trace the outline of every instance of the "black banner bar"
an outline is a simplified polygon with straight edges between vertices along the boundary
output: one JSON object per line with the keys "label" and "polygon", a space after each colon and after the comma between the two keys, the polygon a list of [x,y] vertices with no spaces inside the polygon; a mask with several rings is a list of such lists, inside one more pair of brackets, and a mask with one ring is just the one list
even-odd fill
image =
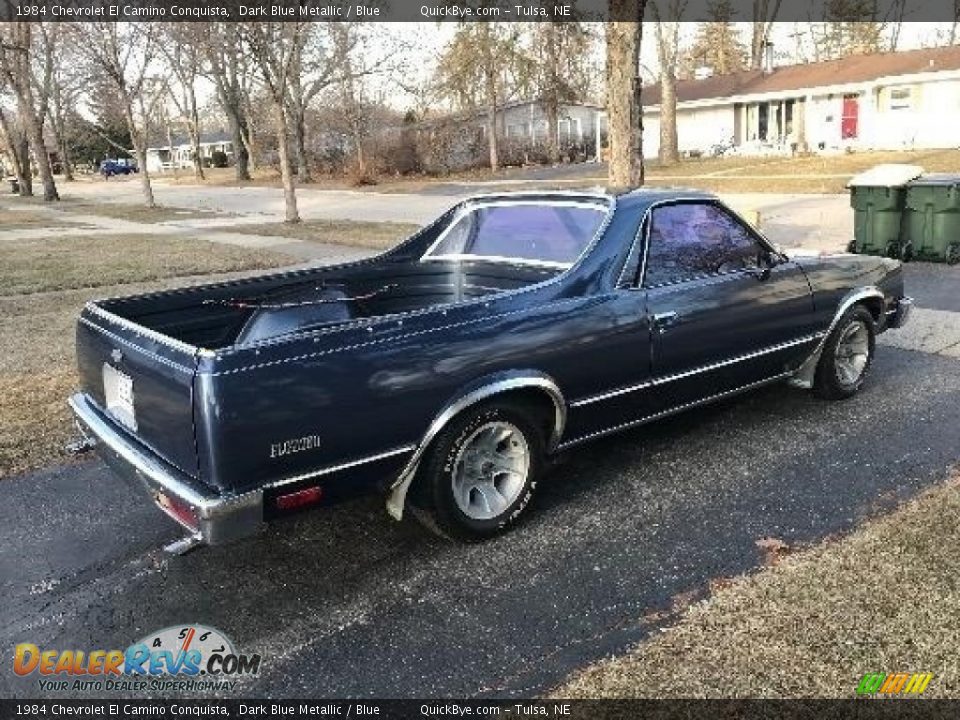
{"label": "black banner bar", "polygon": [[[85,21],[178,21],[182,22],[235,21],[430,22],[481,22],[604,21],[637,21],[636,17],[625,15],[631,3],[612,3],[607,0],[0,0],[0,20]],[[955,21],[957,10],[953,0],[927,0],[908,4],[910,9],[895,15],[901,0],[878,0],[869,17],[853,15],[837,16],[836,3],[829,0],[810,0],[806,2],[781,3],[776,21],[805,22],[828,20],[839,22],[873,19],[887,20],[897,18],[906,21]],[[683,13],[684,22],[698,22],[710,19],[711,0],[688,0]],[[754,0],[731,0],[732,21],[753,22]]]}

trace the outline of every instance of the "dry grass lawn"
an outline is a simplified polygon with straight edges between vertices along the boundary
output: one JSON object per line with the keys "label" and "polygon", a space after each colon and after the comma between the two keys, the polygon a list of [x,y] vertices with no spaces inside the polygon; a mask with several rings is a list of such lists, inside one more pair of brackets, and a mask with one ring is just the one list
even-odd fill
{"label": "dry grass lawn", "polygon": [[29,210],[19,210],[6,206],[0,205],[0,233],[7,231],[43,227],[62,227],[76,224],[68,222],[66,218],[50,217],[50,213],[33,212]]}
{"label": "dry grass lawn", "polygon": [[4,260],[0,267],[0,295],[14,295],[141,282],[179,276],[269,268],[291,263],[288,257],[262,250],[217,244],[205,240],[183,236],[131,235],[56,237],[47,239],[16,240],[0,239],[0,247]]}
{"label": "dry grass lawn", "polygon": [[[37,220],[30,226],[47,226],[64,222],[71,222],[70,215],[89,215],[102,218],[144,223],[157,223],[178,220],[211,218],[225,215],[220,212],[165,206],[150,208],[137,204],[102,202],[66,197],[56,202],[49,203],[37,196],[25,198],[11,196],[4,199],[4,203],[0,207],[0,232],[8,229],[2,219],[3,206],[10,212],[15,212],[18,205],[22,207],[26,205],[41,207],[48,211],[42,214],[23,211],[24,216],[28,216]],[[105,187],[103,195],[109,196],[109,188]]]}
{"label": "dry grass lawn", "polygon": [[210,211],[163,206],[158,206],[151,208],[138,204],[104,203],[67,199],[54,206],[67,214],[88,215],[93,215],[104,218],[144,223],[157,223],[178,220],[213,218],[224,214]]}
{"label": "dry grass lawn", "polygon": [[959,697],[960,693],[960,593],[957,586],[960,568],[960,477],[955,476],[887,516],[867,524],[849,536],[790,556],[764,571],[723,584],[712,597],[690,607],[679,624],[653,636],[624,657],[608,660],[580,672],[552,693],[558,698],[646,697],[853,697],[861,677],[868,672],[929,672],[935,675],[923,697]]}
{"label": "dry grass lawn", "polygon": [[420,226],[414,224],[383,222],[368,222],[325,220],[308,220],[296,224],[272,223],[230,226],[228,232],[287,237],[310,242],[342,244],[380,249],[388,249],[418,230]]}

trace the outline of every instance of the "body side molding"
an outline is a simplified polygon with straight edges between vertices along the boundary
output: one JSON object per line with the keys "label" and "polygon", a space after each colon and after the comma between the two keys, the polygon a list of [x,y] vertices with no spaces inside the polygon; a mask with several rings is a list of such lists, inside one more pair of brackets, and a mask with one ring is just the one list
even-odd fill
{"label": "body side molding", "polygon": [[566,423],[567,407],[563,395],[555,381],[545,374],[534,371],[524,371],[489,381],[460,395],[446,404],[434,418],[407,464],[390,487],[386,504],[387,511],[396,520],[402,519],[406,496],[422,459],[432,441],[454,417],[471,406],[495,395],[518,390],[534,390],[544,393],[552,402],[555,410],[553,428],[548,446],[551,451],[559,444]]}

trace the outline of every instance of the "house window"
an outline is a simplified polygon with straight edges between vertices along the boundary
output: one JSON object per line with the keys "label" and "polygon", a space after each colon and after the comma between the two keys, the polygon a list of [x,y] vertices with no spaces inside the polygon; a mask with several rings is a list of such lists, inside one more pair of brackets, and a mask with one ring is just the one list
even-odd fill
{"label": "house window", "polygon": [[908,109],[912,109],[912,88],[908,87],[898,87],[890,89],[889,98],[889,108],[891,111]]}

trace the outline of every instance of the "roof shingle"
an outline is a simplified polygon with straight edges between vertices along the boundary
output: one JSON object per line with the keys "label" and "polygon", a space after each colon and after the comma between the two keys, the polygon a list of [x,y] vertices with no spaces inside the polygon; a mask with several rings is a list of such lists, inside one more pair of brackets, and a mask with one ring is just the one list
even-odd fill
{"label": "roof shingle", "polygon": [[[701,80],[682,80],[677,82],[677,98],[680,103],[734,96],[788,91],[871,81],[882,77],[951,70],[960,70],[960,45],[907,51],[856,55],[834,60],[775,68],[770,74],[755,69],[733,74],[715,76]],[[643,87],[641,98],[644,106],[658,105],[660,101],[660,85]]]}

